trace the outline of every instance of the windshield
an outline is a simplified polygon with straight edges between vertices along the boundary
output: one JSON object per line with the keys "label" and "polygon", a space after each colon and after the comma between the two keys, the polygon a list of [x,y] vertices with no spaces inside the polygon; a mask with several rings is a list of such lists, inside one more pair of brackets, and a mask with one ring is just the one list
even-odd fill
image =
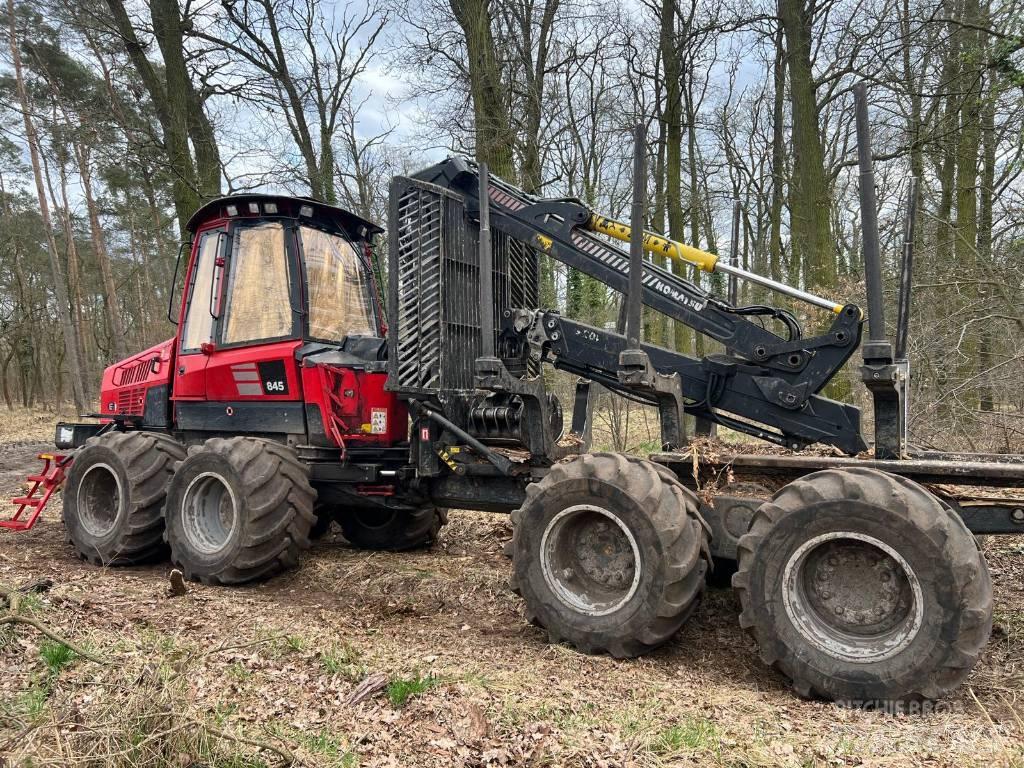
{"label": "windshield", "polygon": [[376,335],[372,303],[372,286],[366,269],[353,245],[343,238],[306,226],[300,227],[308,285],[309,317],[309,334],[312,338],[335,341],[339,341],[350,335]]}
{"label": "windshield", "polygon": [[252,226],[241,226],[235,230],[232,249],[225,315],[223,322],[222,336],[224,344],[235,344],[287,337],[292,333],[293,321],[284,226],[278,222],[267,222]]}

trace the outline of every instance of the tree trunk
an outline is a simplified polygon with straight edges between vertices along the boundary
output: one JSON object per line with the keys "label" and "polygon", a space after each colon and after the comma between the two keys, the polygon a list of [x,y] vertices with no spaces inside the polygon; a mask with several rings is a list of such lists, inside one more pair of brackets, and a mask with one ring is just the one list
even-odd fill
{"label": "tree trunk", "polygon": [[[963,10],[965,27],[962,31],[963,38],[961,84],[960,130],[957,144],[955,181],[956,219],[953,252],[957,269],[964,275],[977,275],[979,269],[978,250],[978,185],[979,155],[981,147],[981,86],[983,73],[979,67],[984,59],[984,40],[979,28],[984,22],[978,0],[965,0]],[[976,367],[985,355],[979,348],[978,334],[969,332],[964,334],[961,350],[964,356],[962,370],[964,377],[974,375],[978,372]],[[977,282],[969,281],[962,287],[963,296],[969,305],[977,304],[980,297]],[[984,388],[979,387],[979,396]]]}
{"label": "tree trunk", "polygon": [[470,90],[474,111],[477,160],[487,162],[491,172],[505,179],[516,179],[512,151],[515,137],[511,128],[506,97],[499,63],[495,54],[495,47],[491,25],[489,0],[449,0],[453,13],[464,34],[467,52]]}
{"label": "tree trunk", "polygon": [[[994,266],[992,262],[994,205],[997,142],[995,128],[996,102],[998,95],[998,75],[994,71],[989,73],[988,92],[985,96],[980,112],[981,144],[981,177],[978,192],[977,254],[984,273],[990,273]],[[979,335],[979,367],[981,371],[990,370],[995,364],[995,330],[992,322],[982,322]],[[979,406],[981,411],[994,411],[996,406],[992,385],[985,376],[979,395]],[[979,288],[985,306],[990,306],[993,299],[991,288],[984,286]]]}
{"label": "tree trunk", "polygon": [[104,291],[104,305],[111,336],[111,348],[117,360],[121,360],[128,356],[127,341],[123,324],[120,316],[118,296],[104,235],[99,217],[99,212],[92,188],[92,177],[87,149],[76,142],[73,146],[78,163],[90,224],[91,240],[96,261],[99,269]]}
{"label": "tree trunk", "polygon": [[828,178],[825,172],[816,89],[811,57],[813,42],[814,5],[807,0],[779,0],[779,7],[786,43],[792,117],[792,140],[794,163],[791,185],[791,257],[794,263],[803,267],[807,283],[810,288],[834,286],[837,275],[834,242],[831,235],[831,193]]}
{"label": "tree trunk", "polygon": [[11,396],[8,378],[8,371],[10,363],[14,355],[14,346],[12,345],[0,364],[0,385],[2,385],[2,391],[5,403],[9,411],[13,409],[13,401]]}
{"label": "tree trunk", "polygon": [[84,378],[75,338],[74,327],[72,323],[66,284],[53,233],[45,186],[42,175],[38,135],[31,117],[31,108],[23,75],[13,0],[6,0],[9,24],[9,41],[18,96],[20,102],[43,226],[46,231],[48,252],[59,319],[61,324],[66,353],[66,358],[72,382],[73,395],[76,408],[84,412],[89,406],[84,389]]}
{"label": "tree trunk", "polygon": [[81,287],[81,265],[74,234],[67,188],[67,176],[64,158],[58,158],[64,226],[67,246],[68,280],[72,318],[79,355],[87,381],[83,386],[88,396],[92,396],[91,387],[88,383],[91,379],[85,342],[84,321],[82,313],[83,299]]}
{"label": "tree trunk", "polygon": [[936,251],[936,264],[947,264],[952,250],[954,235],[952,219],[956,170],[956,149],[958,145],[960,99],[956,84],[960,81],[961,59],[961,27],[958,20],[959,10],[957,0],[947,0],[943,9],[949,19],[947,40],[948,46],[942,68],[940,88],[946,94],[943,112],[936,130],[940,152],[936,165],[940,192],[940,197],[936,213],[937,224]]}
{"label": "tree trunk", "polygon": [[[185,226],[188,219],[203,202],[220,195],[220,161],[213,129],[203,111],[203,102],[191,83],[185,57],[182,18],[177,0],[150,0],[153,33],[161,52],[163,78],[146,56],[145,48],[138,39],[122,0],[106,0],[119,35],[133,64],[149,94],[162,130],[172,184],[176,212],[182,239],[187,237]],[[192,145],[196,150],[195,160],[192,155]]]}
{"label": "tree trunk", "polygon": [[[681,60],[677,44],[676,24],[677,0],[662,0],[660,19],[660,33],[659,42],[664,74],[664,107],[662,111],[663,132],[665,137],[665,181],[664,202],[670,239],[682,242],[686,240],[686,224],[682,201],[682,125]],[[691,348],[693,332],[681,322],[673,322],[673,346],[676,350],[687,351]],[[691,268],[674,261],[672,270],[688,280],[691,276],[687,273]]]}
{"label": "tree trunk", "polygon": [[540,132],[543,115],[546,72],[551,39],[555,18],[560,6],[560,0],[546,0],[537,36],[537,51],[535,60],[531,60],[528,54],[532,49],[532,5],[528,3],[521,15],[523,38],[522,50],[524,54],[522,64],[526,79],[525,117],[524,124],[525,128],[521,143],[522,165],[521,181],[524,190],[532,194],[539,194],[542,184],[542,161],[540,149]]}
{"label": "tree trunk", "polygon": [[[771,278],[778,281],[783,281],[782,266],[784,262],[782,239],[782,219],[786,193],[785,186],[786,172],[784,118],[786,60],[784,50],[784,32],[780,26],[776,36],[776,51],[773,69],[774,90],[773,99],[773,121],[771,171],[772,184],[770,209],[769,270]],[[755,291],[755,296],[762,296],[766,292],[760,288]]]}

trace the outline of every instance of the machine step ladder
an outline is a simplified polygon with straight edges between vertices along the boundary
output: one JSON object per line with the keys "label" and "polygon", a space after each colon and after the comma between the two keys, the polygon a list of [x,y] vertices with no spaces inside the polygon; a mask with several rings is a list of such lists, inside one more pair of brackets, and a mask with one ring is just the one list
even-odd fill
{"label": "machine step ladder", "polygon": [[11,502],[18,508],[10,519],[0,521],[0,528],[16,531],[24,531],[32,528],[53,494],[60,488],[65,478],[65,471],[69,465],[71,457],[62,454],[44,453],[37,456],[45,463],[41,472],[27,476],[27,482],[31,484],[27,494],[14,498]]}

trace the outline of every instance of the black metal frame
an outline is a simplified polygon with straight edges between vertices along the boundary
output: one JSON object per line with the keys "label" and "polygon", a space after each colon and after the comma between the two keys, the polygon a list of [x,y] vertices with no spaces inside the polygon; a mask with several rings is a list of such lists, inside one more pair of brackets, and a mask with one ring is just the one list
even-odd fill
{"label": "black metal frame", "polygon": [[[685,412],[780,445],[798,449],[815,442],[830,444],[849,454],[857,454],[866,448],[860,430],[860,411],[855,407],[813,394],[802,408],[788,408],[765,397],[764,392],[772,378],[766,369],[723,355],[715,355],[700,359],[649,344],[642,344],[641,348],[656,372],[670,372],[679,377],[679,387]],[[516,339],[524,355],[531,349],[556,368],[574,373],[619,393],[664,408],[662,391],[648,384],[623,381],[619,373],[619,356],[627,349],[628,339],[620,334],[602,330],[562,317],[559,313],[538,311],[525,330],[522,318],[508,317],[501,330],[506,337]],[[766,430],[763,425],[769,425],[779,431]],[[742,418],[732,419],[726,412]]]}

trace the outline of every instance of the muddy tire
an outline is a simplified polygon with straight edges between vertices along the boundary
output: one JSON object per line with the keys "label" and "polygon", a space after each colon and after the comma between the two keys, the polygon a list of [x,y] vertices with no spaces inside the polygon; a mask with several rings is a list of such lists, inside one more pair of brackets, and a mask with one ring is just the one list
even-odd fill
{"label": "muddy tire", "polygon": [[316,494],[309,482],[308,467],[301,463],[291,448],[272,441],[243,437],[209,439],[201,446],[190,448],[188,457],[179,464],[169,489],[165,509],[167,542],[170,546],[172,560],[183,572],[186,578],[208,584],[239,584],[265,578],[298,564],[299,552],[309,546],[309,535],[316,518],[313,511]]}
{"label": "muddy tire", "polygon": [[433,507],[412,508],[346,507],[336,509],[335,518],[341,527],[344,538],[357,548],[373,550],[404,551],[429,546],[436,542],[440,530],[447,522],[447,510]]}
{"label": "muddy tire", "polygon": [[555,465],[540,482],[529,485],[523,507],[513,513],[513,590],[524,597],[528,621],[547,630],[550,642],[566,642],[587,653],[607,652],[618,658],[638,656],[668,641],[692,614],[705,588],[705,576],[710,563],[709,530],[699,514],[697,498],[666,469],[648,461],[613,453],[596,453]]}
{"label": "muddy tire", "polygon": [[134,431],[130,432],[113,432],[90,438],[74,458],[63,492],[63,518],[68,540],[82,558],[99,565],[128,565],[157,559],[166,552],[163,538],[164,524],[161,512],[175,464],[185,456],[185,448],[169,436],[151,432]]}
{"label": "muddy tire", "polygon": [[963,681],[977,661],[991,632],[992,588],[987,565],[972,536],[958,516],[925,489],[910,480],[867,468],[819,471],[789,484],[757,510],[749,532],[739,542],[739,569],[732,581],[742,604],[740,624],[756,639],[763,660],[787,676],[800,696],[831,699],[847,705],[902,710],[918,701],[941,697]]}

